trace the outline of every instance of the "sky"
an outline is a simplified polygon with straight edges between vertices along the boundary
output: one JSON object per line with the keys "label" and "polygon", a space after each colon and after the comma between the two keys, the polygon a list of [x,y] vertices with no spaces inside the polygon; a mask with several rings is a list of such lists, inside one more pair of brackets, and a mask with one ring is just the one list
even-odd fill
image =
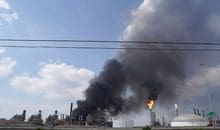
{"label": "sky", "polygon": [[[116,50],[93,50],[49,49],[35,49],[13,48],[1,48],[0,53],[0,83],[1,81],[0,102],[1,107],[0,112],[1,118],[8,118],[17,113],[21,113],[23,109],[26,109],[28,116],[34,113],[37,113],[39,109],[42,109],[45,117],[57,110],[61,113],[69,114],[70,102],[74,102],[78,99],[83,99],[83,90],[88,86],[89,80],[99,73],[106,60],[116,56]],[[41,1],[35,0],[31,1],[27,0],[22,1],[12,0],[0,0],[0,38],[37,39],[93,39],[104,40],[106,39],[117,40],[123,32],[130,18],[130,11],[138,6],[141,1],[135,1],[131,0],[127,1],[118,1],[116,0],[110,1],[94,0],[96,1],[67,0],[63,1],[59,0],[53,0]],[[13,44],[24,44],[19,42]],[[24,43],[27,44],[37,44],[35,43]],[[43,43],[47,45],[52,43]]]}
{"label": "sky", "polygon": [[[116,0],[84,0],[25,0],[20,1],[14,0],[0,0],[0,39],[14,38],[17,39],[81,39],[104,40],[134,39],[140,36],[135,36],[140,33],[150,35],[150,33],[155,34],[159,32],[164,33],[167,28],[172,28],[171,33],[165,33],[167,37],[160,38],[174,38],[170,35],[176,26],[181,27],[181,31],[178,31],[177,35],[183,30],[187,30],[189,34],[194,31],[187,28],[187,21],[181,21],[183,26],[179,26],[179,21],[173,21],[172,17],[178,17],[179,12],[167,18],[165,24],[148,20],[153,16],[160,17],[172,15],[163,14],[163,5],[157,13],[158,4],[160,0],[151,1],[133,0],[120,1]],[[20,113],[26,108],[28,116],[35,113],[41,108],[44,118],[49,114],[51,114],[56,110],[61,113],[68,114],[71,101],[75,104],[76,100],[84,98],[83,92],[88,86],[91,79],[98,75],[107,60],[117,56],[118,50],[104,50],[48,49],[6,48],[0,48],[0,55],[0,118],[9,118],[15,114]],[[207,104],[201,101],[207,100],[205,88],[201,89],[207,82],[201,79],[205,76],[211,89],[212,95],[218,96],[218,92],[213,90],[218,90],[220,65],[219,67],[218,53],[207,54],[203,53],[199,55],[195,53],[186,54],[190,60],[187,64],[188,70],[198,73],[190,73],[186,83],[190,87],[186,90],[190,93],[185,94],[184,99],[179,103],[186,104],[190,104],[191,107],[197,107],[204,106],[204,109],[208,109]],[[211,32],[217,36],[220,29],[219,25],[220,15],[211,12],[207,25]],[[148,114],[143,109],[142,113],[133,113],[129,116],[121,116],[124,118],[137,117],[137,124],[144,124]],[[16,45],[22,44],[35,45],[39,43],[32,42],[12,42]],[[192,108],[185,110],[186,106],[179,111],[185,113],[192,112]],[[166,111],[159,111],[159,115],[166,115]],[[204,71],[199,64],[205,63]],[[47,43],[40,43],[50,45],[55,43]],[[0,43],[8,44],[5,41]],[[56,43],[58,45],[62,45],[62,43]],[[220,108],[217,103],[216,108]],[[155,110],[161,110],[159,107]],[[171,108],[169,112],[174,111]],[[174,116],[174,112],[170,115]],[[84,45],[89,45],[89,42]],[[192,100],[189,98],[193,96]],[[180,4],[173,2],[174,4]]]}

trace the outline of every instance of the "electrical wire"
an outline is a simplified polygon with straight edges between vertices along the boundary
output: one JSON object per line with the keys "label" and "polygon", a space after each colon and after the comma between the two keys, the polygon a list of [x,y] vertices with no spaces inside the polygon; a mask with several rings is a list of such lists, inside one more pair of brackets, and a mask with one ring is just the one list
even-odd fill
{"label": "electrical wire", "polygon": [[0,47],[13,48],[50,48],[67,49],[80,49],[97,50],[125,50],[123,49],[130,50],[138,50],[155,51],[194,51],[201,52],[205,51],[210,52],[210,51],[215,52],[220,52],[220,48],[218,49],[207,49],[191,48],[154,48],[138,47],[100,47],[84,46],[31,46],[23,45],[19,46],[15,45],[0,45]]}
{"label": "electrical wire", "polygon": [[79,40],[75,39],[71,40],[63,39],[60,40],[56,39],[0,39],[0,41],[5,42],[51,42],[68,43],[121,43],[138,44],[163,44],[180,45],[212,45],[219,46],[220,44],[220,42],[191,42],[175,41],[135,41],[119,40]]}
{"label": "electrical wire", "polygon": [[[49,48],[68,49],[81,49],[100,50],[124,50],[122,49],[131,50],[137,50],[156,51],[193,51],[200,52],[204,51],[209,52],[220,52],[220,48],[202,48],[200,47],[204,47],[201,45],[207,45],[211,47],[212,46],[216,46],[220,45],[220,43],[216,42],[172,42],[174,41],[169,42],[167,41],[163,42],[153,41],[155,42],[149,41],[134,41],[106,40],[65,40],[47,39],[0,39],[0,47],[13,48]],[[154,47],[122,47],[112,47],[94,46],[70,46],[62,45],[64,46],[54,45],[30,45],[25,45],[23,42],[45,42],[64,43],[122,43],[141,44],[156,44]],[[166,47],[167,48],[162,47],[158,48],[156,45],[160,45],[159,44],[179,45],[199,45],[200,48],[176,48]],[[11,44],[11,42],[16,42],[16,45]],[[22,43],[22,45],[20,44],[17,45],[18,42],[22,42]],[[6,43],[4,45],[4,42],[8,42]],[[3,44],[1,43],[2,41],[3,43]]]}

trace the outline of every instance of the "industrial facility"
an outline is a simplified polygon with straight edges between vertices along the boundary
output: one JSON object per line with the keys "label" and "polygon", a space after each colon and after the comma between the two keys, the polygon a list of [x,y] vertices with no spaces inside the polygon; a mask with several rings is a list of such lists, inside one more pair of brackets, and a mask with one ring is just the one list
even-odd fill
{"label": "industrial facility", "polygon": [[[11,118],[7,120],[8,119],[1,119],[0,122],[0,127],[12,126],[21,127],[39,126],[46,127],[102,127],[111,128],[109,127],[118,128],[133,128],[135,127],[134,122],[133,120],[125,119],[121,120],[121,119],[112,120],[112,118],[107,111],[106,111],[99,109],[91,113],[86,115],[87,114],[78,115],[76,111],[74,111],[73,107],[73,103],[71,103],[70,106],[70,111],[69,115],[59,114],[57,110],[46,118],[45,121],[42,118],[42,112],[40,109],[37,114],[33,114],[28,118],[26,118],[26,110],[23,110],[22,114],[17,114],[15,115]],[[169,122],[168,123],[163,116],[161,122],[157,117],[157,112],[153,111],[155,104],[155,100],[148,98],[147,101],[147,105],[149,113],[149,117],[150,121],[148,125],[151,127],[156,128],[179,127],[200,127],[213,126],[209,124],[215,123],[216,126],[219,121],[217,120],[212,120],[214,119],[209,117],[205,114],[204,110],[201,111],[198,109],[193,108],[192,114],[179,114],[178,108],[178,104],[174,104],[175,108],[176,117],[175,117]]]}

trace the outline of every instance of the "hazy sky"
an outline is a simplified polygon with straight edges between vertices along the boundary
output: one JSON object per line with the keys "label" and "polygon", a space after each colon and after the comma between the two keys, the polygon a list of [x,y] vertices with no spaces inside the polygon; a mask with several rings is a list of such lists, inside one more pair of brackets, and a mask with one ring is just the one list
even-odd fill
{"label": "hazy sky", "polygon": [[[84,0],[24,0],[20,1],[16,0],[0,0],[0,39],[12,38],[21,39],[83,39],[106,40],[117,40],[124,36],[131,39],[142,32],[142,36],[150,36],[154,34],[167,34],[163,36],[174,40],[180,40],[172,38],[171,33],[163,33],[168,30],[176,35],[182,34],[186,29],[189,40],[193,36],[197,37],[188,27],[195,27],[201,28],[199,24],[190,24],[189,20],[180,19],[183,18],[187,19],[192,17],[187,15],[180,15],[182,11],[192,3],[188,2],[178,2],[170,0],[170,7],[166,5],[167,2],[145,0],[144,2],[140,0]],[[83,91],[88,85],[90,79],[99,74],[106,60],[111,58],[118,54],[116,50],[85,50],[63,49],[35,49],[13,48],[0,48],[0,55],[0,117],[4,118],[8,118],[17,113],[21,113],[23,109],[26,109],[28,115],[35,113],[40,109],[42,110],[44,117],[52,113],[56,110],[62,113],[69,114],[70,102],[74,102],[78,99],[83,98]],[[210,54],[204,53],[199,55],[194,53],[186,54],[191,59],[187,66],[189,70],[201,70],[200,63],[205,63],[205,72],[199,72],[195,74],[188,74],[192,77],[186,81],[188,86],[198,86],[189,88],[188,92],[192,92],[193,100],[189,99],[188,93],[185,94],[185,99],[180,103],[185,104],[190,104],[191,107],[200,107],[200,103],[207,110],[207,102],[200,102],[207,99],[203,91],[201,93],[199,88],[205,84],[201,76],[205,74],[210,86],[217,90],[220,78],[220,68],[218,59],[219,53],[214,53]],[[218,39],[220,30],[219,22],[220,18],[217,7],[215,7],[216,10],[204,10],[209,13],[206,24],[213,37]],[[219,2],[213,0],[209,6],[203,1],[194,0],[195,8],[198,9],[206,5],[209,7]],[[167,7],[174,9],[177,5],[185,5],[176,12],[174,11],[172,16],[168,14],[173,11],[168,11]],[[195,13],[196,17],[198,12],[193,7],[185,14]],[[147,116],[142,114],[138,119],[143,124]],[[187,107],[183,105],[182,113],[192,112],[192,108],[183,110]],[[25,42],[25,44],[35,45],[39,43]],[[178,24],[181,31],[175,32]],[[159,114],[166,115],[166,112],[160,111]],[[24,44],[21,42],[13,42],[13,44]],[[217,98],[218,92],[212,90]],[[154,16],[161,19],[155,21]],[[40,43],[49,45],[55,43]],[[166,108],[173,108],[169,106]]]}

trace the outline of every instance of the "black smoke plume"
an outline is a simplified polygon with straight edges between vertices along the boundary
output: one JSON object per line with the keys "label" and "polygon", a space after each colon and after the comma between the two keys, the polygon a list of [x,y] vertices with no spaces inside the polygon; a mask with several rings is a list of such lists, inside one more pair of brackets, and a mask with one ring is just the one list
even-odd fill
{"label": "black smoke plume", "polygon": [[[99,76],[93,79],[85,92],[85,100],[77,101],[77,107],[74,111],[78,114],[86,115],[98,109],[107,110],[112,115],[137,111],[141,109],[146,103],[147,98],[155,99],[157,103],[164,104],[171,102],[177,98],[181,91],[185,81],[185,66],[186,61],[185,52],[165,51],[127,50],[119,51],[118,57],[107,62]],[[133,19],[125,31],[122,38],[124,40],[147,41],[186,41],[190,42],[207,41],[219,39],[216,34],[220,32],[215,28],[215,24],[219,23],[220,19],[219,10],[220,1],[216,0],[207,1],[209,0],[145,0],[139,7],[137,10],[133,11]],[[134,44],[123,44],[120,45],[126,47],[140,47],[163,48],[172,48],[185,47],[183,46],[172,45]]]}

